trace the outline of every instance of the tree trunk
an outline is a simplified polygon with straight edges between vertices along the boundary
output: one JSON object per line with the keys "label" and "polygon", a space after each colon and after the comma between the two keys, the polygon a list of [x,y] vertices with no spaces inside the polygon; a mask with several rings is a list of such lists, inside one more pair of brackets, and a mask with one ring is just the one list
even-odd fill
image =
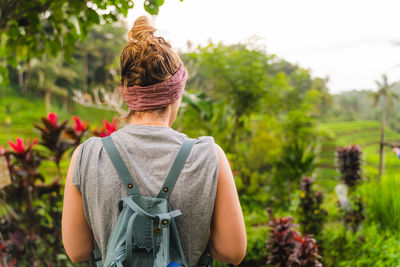
{"label": "tree trunk", "polygon": [[24,77],[24,72],[21,68],[18,72],[18,83],[20,91],[23,95],[25,93],[25,89],[23,75]]}
{"label": "tree trunk", "polygon": [[86,94],[88,90],[88,52],[86,48],[84,46],[83,51],[83,90]]}
{"label": "tree trunk", "polygon": [[383,158],[384,154],[385,136],[384,129],[386,122],[386,101],[384,101],[382,108],[381,126],[380,137],[380,147],[379,156],[380,154],[379,163],[379,174],[377,180],[379,182],[383,173],[384,166]]}
{"label": "tree trunk", "polygon": [[27,64],[26,77],[24,85],[25,89],[24,87],[25,92],[28,92],[30,90],[31,76],[31,66],[30,59],[28,59],[26,63]]}
{"label": "tree trunk", "polygon": [[50,88],[46,88],[45,95],[45,101],[46,113],[49,113],[51,109],[51,92]]}

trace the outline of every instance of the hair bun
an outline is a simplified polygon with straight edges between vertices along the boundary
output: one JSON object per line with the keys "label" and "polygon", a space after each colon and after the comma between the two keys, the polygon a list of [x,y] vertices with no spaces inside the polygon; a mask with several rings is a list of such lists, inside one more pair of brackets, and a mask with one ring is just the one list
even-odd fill
{"label": "hair bun", "polygon": [[135,21],[133,26],[128,33],[128,37],[130,41],[143,41],[153,37],[154,32],[156,32],[156,30],[153,26],[150,20],[147,16],[141,16]]}

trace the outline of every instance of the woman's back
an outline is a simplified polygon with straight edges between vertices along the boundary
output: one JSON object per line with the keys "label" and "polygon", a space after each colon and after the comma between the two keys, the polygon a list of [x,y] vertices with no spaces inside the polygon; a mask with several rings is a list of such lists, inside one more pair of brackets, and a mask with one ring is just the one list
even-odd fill
{"label": "woman's back", "polygon": [[[196,142],[172,192],[169,201],[173,209],[180,209],[183,215],[176,220],[181,241],[185,255],[190,266],[195,266],[209,239],[209,231],[217,187],[218,171],[218,161],[213,137],[200,137]],[[103,147],[100,138],[90,138],[82,146],[76,161],[72,182],[82,193],[85,215],[88,223],[91,227],[94,237],[102,252],[102,256],[106,254],[107,241],[118,216],[117,202],[120,198],[127,196],[126,191]],[[178,151],[186,136],[168,127],[130,124],[112,134],[112,137],[136,184],[143,195],[154,196],[159,192]]]}
{"label": "woman's back", "polygon": [[[143,195],[154,196],[159,192],[185,136],[170,128],[177,116],[188,74],[178,54],[164,38],[153,35],[156,31],[147,17],[142,16],[137,19],[128,34],[128,42],[121,51],[120,60],[120,83],[118,88],[129,110],[129,115],[125,118],[130,124],[112,134],[112,138],[118,147],[135,182]],[[208,243],[209,252],[215,259],[238,265],[244,257],[247,245],[244,221],[231,168],[224,152],[210,137],[203,137],[197,140],[170,197],[171,208],[182,210],[183,216],[176,221],[184,253],[190,266],[194,266]],[[75,150],[72,157],[65,185],[62,224],[62,233],[65,250],[73,262],[80,262],[89,260],[93,246],[93,237],[105,254],[107,240],[117,216],[117,202],[126,192],[99,138],[91,138]]]}

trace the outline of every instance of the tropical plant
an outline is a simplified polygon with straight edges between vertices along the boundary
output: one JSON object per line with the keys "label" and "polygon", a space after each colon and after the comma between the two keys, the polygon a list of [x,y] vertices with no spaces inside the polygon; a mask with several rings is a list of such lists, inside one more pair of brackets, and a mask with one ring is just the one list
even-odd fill
{"label": "tropical plant", "polygon": [[385,128],[387,117],[387,108],[392,109],[394,104],[394,100],[400,100],[400,95],[393,92],[393,88],[399,85],[399,82],[393,83],[389,83],[387,75],[383,73],[382,77],[382,81],[375,81],[377,86],[378,86],[378,90],[370,95],[374,100],[374,105],[376,108],[380,102],[381,104],[381,129],[380,140],[379,145],[380,143],[379,157],[380,155],[379,162],[379,174],[377,178],[379,180],[381,177],[384,169],[383,164],[384,166],[383,158],[385,142]]}
{"label": "tropical plant", "polygon": [[316,192],[313,188],[314,180],[308,177],[303,177],[300,184],[300,190],[299,213],[299,223],[301,227],[303,234],[312,234],[315,236],[319,236],[323,229],[323,225],[327,215],[327,211],[322,208],[323,195],[321,191]]}
{"label": "tropical plant", "polygon": [[117,118],[114,118],[112,122],[111,123],[105,119],[103,121],[104,125],[100,126],[96,129],[93,131],[93,135],[100,137],[105,137],[117,130],[117,122],[118,124]]}
{"label": "tropical plant", "polygon": [[188,84],[188,88],[195,89],[202,88],[212,100],[223,99],[229,109],[229,115],[232,116],[232,123],[230,131],[230,135],[226,147],[229,152],[235,151],[238,140],[238,135],[242,132],[244,125],[244,117],[248,116],[259,108],[262,98],[266,97],[271,93],[267,87],[271,78],[268,72],[270,58],[264,51],[250,47],[246,45],[236,45],[226,46],[222,44],[217,45],[211,44],[195,52],[187,54],[183,57],[187,64],[191,74]]}
{"label": "tropical plant", "polygon": [[362,151],[360,146],[352,144],[354,145],[351,145],[337,148],[336,152],[336,156],[338,160],[338,169],[341,174],[340,178],[343,182],[345,184],[350,188],[352,188],[362,181],[361,172],[361,157]]}
{"label": "tropical plant", "polygon": [[86,133],[88,131],[89,127],[88,123],[86,121],[84,122],[77,116],[73,115],[72,118],[74,122],[74,125],[71,127],[67,127],[65,131],[65,135],[74,141],[74,147],[76,147],[80,144],[82,139]]}
{"label": "tropical plant", "polygon": [[303,236],[297,231],[292,229],[298,226],[292,223],[294,219],[289,216],[282,218],[274,218],[271,211],[270,213],[270,220],[269,225],[271,228],[269,238],[267,242],[267,251],[268,259],[267,264],[270,264],[281,267],[300,267],[313,266],[318,267],[322,266],[319,260],[321,257],[318,252],[318,247],[316,244],[316,240],[310,235]]}
{"label": "tropical plant", "polygon": [[62,134],[67,128],[68,120],[64,120],[60,125],[58,122],[58,117],[55,113],[50,112],[46,117],[41,117],[42,125],[34,124],[35,128],[39,129],[41,134],[41,140],[40,144],[44,146],[48,149],[51,154],[50,159],[56,164],[60,181],[62,176],[60,168],[60,162],[65,152],[74,145],[74,142],[62,139]]}
{"label": "tropical plant", "polygon": [[20,194],[25,194],[27,197],[24,199],[27,201],[24,205],[28,216],[34,216],[33,202],[36,195],[35,186],[36,180],[44,181],[44,177],[40,174],[38,168],[41,162],[42,158],[37,150],[33,150],[33,147],[37,144],[38,140],[35,138],[31,143],[30,139],[26,140],[17,137],[15,142],[9,141],[8,143],[12,150],[5,153],[10,157],[11,155],[13,160],[12,160],[9,166],[10,170],[10,173],[12,173],[12,179],[14,187],[18,192]]}
{"label": "tropical plant", "polygon": [[271,229],[268,241],[267,242],[267,251],[268,259],[267,264],[272,264],[277,266],[284,267],[289,266],[288,264],[290,255],[293,253],[295,246],[296,239],[295,238],[295,231],[291,228],[295,227],[292,217],[278,218],[273,217],[269,223]]}
{"label": "tropical plant", "polygon": [[61,208],[58,204],[61,200],[61,191],[62,187],[57,178],[49,184],[44,184],[44,176],[38,171],[43,158],[38,151],[34,149],[37,143],[37,139],[24,141],[22,138],[16,138],[15,142],[9,141],[10,151],[5,152],[10,161],[9,168],[12,183],[0,192],[0,196],[2,200],[6,200],[9,206],[7,214],[3,214],[0,223],[0,265],[11,266],[15,263],[21,266],[26,266],[28,262],[35,266],[40,266],[47,265],[51,262],[56,262],[58,254],[62,253],[63,249],[60,240],[59,219],[61,215]]}
{"label": "tropical plant", "polygon": [[[54,113],[49,113],[47,117],[41,117],[43,125],[35,125],[41,132],[41,139],[25,140],[19,137],[14,141],[8,141],[10,149],[0,146],[0,156],[6,156],[11,177],[11,184],[0,191],[0,206],[1,210],[0,229],[0,266],[70,266],[61,241],[61,229],[60,220],[62,208],[63,187],[60,180],[45,178],[40,171],[40,166],[44,159],[50,159],[56,162],[58,169],[60,160],[67,147],[75,144],[61,139],[67,128],[67,120],[58,124],[58,116]],[[88,129],[87,123],[82,121],[79,117],[73,116],[74,124],[70,129],[72,137],[77,144],[81,141]],[[38,143],[48,148],[52,156],[43,156],[36,148]],[[116,128],[116,119],[113,124],[106,123],[108,134]]]}
{"label": "tropical plant", "polygon": [[370,181],[362,186],[361,190],[366,206],[366,216],[368,221],[372,223],[373,222],[380,227],[393,232],[400,232],[400,196],[398,191],[400,184],[400,176],[396,174],[384,175],[379,183],[375,181]]}
{"label": "tropical plant", "polygon": [[292,139],[283,145],[280,157],[276,165],[277,171],[272,184],[276,196],[279,200],[279,205],[285,208],[289,207],[291,201],[290,194],[297,187],[302,176],[307,175],[311,175],[315,167],[316,156],[315,149],[315,143],[308,143],[307,141],[299,139]]}
{"label": "tropical plant", "polygon": [[290,255],[289,260],[290,266],[297,267],[322,267],[320,260],[321,256],[319,255],[318,248],[316,244],[316,240],[310,235],[300,236],[302,235],[295,235],[296,243],[295,248],[292,254]]}
{"label": "tropical plant", "polygon": [[345,225],[354,231],[358,230],[362,221],[364,220],[364,206],[362,198],[356,190],[356,186],[359,185],[362,180],[361,173],[361,156],[362,152],[361,147],[354,145],[351,145],[337,148],[336,153],[338,161],[338,168],[341,173],[340,179],[342,180],[343,184],[336,187],[339,199],[339,204]]}

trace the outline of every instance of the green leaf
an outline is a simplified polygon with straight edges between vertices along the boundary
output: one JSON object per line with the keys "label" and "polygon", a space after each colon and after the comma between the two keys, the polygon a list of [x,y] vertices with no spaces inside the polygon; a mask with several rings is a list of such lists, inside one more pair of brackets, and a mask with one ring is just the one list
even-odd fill
{"label": "green leaf", "polygon": [[161,6],[164,2],[164,0],[146,0],[144,3],[144,9],[149,13],[153,15],[157,15],[159,11],[159,6]]}
{"label": "green leaf", "polygon": [[71,21],[75,28],[77,34],[79,35],[81,34],[80,25],[79,27],[79,22],[76,16],[71,16]]}
{"label": "green leaf", "polygon": [[87,22],[90,23],[99,24],[100,22],[99,16],[98,13],[94,12],[96,11],[90,8],[87,8],[85,11],[87,18]]}

